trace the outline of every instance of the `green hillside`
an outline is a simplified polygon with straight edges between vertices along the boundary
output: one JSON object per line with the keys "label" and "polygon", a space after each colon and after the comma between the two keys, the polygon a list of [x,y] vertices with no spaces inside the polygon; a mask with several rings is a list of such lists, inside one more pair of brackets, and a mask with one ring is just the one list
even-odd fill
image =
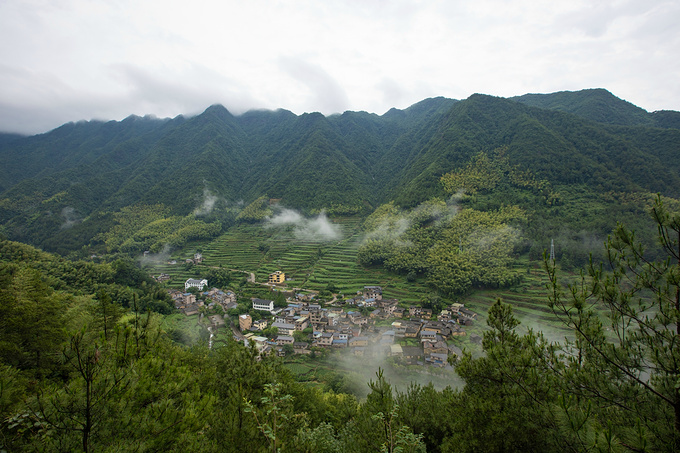
{"label": "green hillside", "polygon": [[[70,123],[45,134],[29,137],[11,137],[0,142],[0,166],[4,191],[0,195],[0,231],[8,237],[65,254],[90,246],[102,248],[99,239],[114,226],[114,214],[134,204],[164,205],[170,216],[196,215],[206,224],[219,225],[223,232],[237,223],[240,210],[261,196],[310,214],[325,210],[330,216],[366,215],[390,200],[403,207],[414,207],[427,200],[452,196],[439,181],[444,175],[465,167],[478,153],[504,149],[510,165],[550,184],[558,202],[547,214],[527,191],[506,190],[480,194],[464,202],[483,210],[513,203],[530,214],[529,239],[545,240],[541,229],[556,230],[558,223],[573,233],[584,231],[606,236],[618,219],[614,200],[649,199],[649,194],[658,192],[669,197],[680,197],[680,155],[677,151],[680,129],[655,127],[647,113],[601,89],[507,99],[475,94],[462,102],[443,98],[426,99],[404,110],[393,109],[381,116],[358,111],[325,117],[318,113],[298,115],[285,111],[253,111],[236,117],[217,104],[196,117],[167,120],[131,117],[119,122]],[[572,206],[575,200],[588,200],[585,215]],[[674,112],[664,112],[664,124],[673,125]],[[631,201],[629,212],[636,214],[644,207]]]}
{"label": "green hillside", "polygon": [[[411,452],[680,452],[680,283],[680,152],[679,112],[646,112],[601,89],[506,99],[477,94],[461,102],[437,97],[380,116],[359,111],[330,116],[259,110],[236,116],[217,104],[195,117],[165,120],[131,117],[122,121],[72,123],[34,137],[0,135],[0,452],[8,451]],[[403,357],[393,357],[387,334],[392,318],[364,327],[378,351],[360,348],[333,351],[313,345],[309,355],[262,354],[238,341],[228,322],[249,309],[251,297],[281,297],[264,284],[269,273],[280,270],[289,278],[281,288],[319,291],[319,299],[352,296],[365,285],[381,285],[385,297],[438,310],[461,301],[478,317],[465,333],[436,346],[447,352],[439,367],[423,364],[425,349],[416,338],[401,339]],[[224,328],[208,328],[211,314],[225,311],[221,306],[200,306],[198,317],[178,314],[167,291],[196,276],[235,292],[237,308],[228,307]],[[170,275],[166,284],[151,278],[161,273]],[[554,243],[555,261],[544,259]]]}

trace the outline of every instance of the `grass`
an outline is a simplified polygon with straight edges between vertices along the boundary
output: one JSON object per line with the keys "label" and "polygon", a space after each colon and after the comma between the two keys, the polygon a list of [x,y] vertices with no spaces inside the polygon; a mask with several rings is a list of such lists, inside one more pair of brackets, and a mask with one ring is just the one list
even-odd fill
{"label": "grass", "polygon": [[205,328],[199,323],[198,316],[189,316],[179,313],[163,316],[163,321],[160,328],[167,332],[177,331],[182,333],[185,339],[185,344],[195,344],[200,341],[202,332]]}
{"label": "grass", "polygon": [[[206,267],[219,267],[250,273],[254,273],[258,282],[266,282],[269,274],[277,270],[285,271],[288,286],[319,291],[332,284],[347,298],[369,285],[382,285],[385,298],[396,298],[405,303],[416,302],[429,291],[423,280],[410,283],[404,277],[375,268],[367,268],[357,263],[356,255],[363,238],[357,218],[341,218],[333,221],[343,234],[340,238],[330,241],[315,241],[297,238],[291,228],[265,228],[260,225],[240,225],[232,228],[214,240],[199,247],[204,257],[203,263],[187,270],[183,260],[192,256],[196,246],[173,252],[171,259],[178,260],[176,265],[159,262],[148,265],[149,272],[155,275],[166,273],[172,277],[167,287],[180,287],[186,279],[199,277]],[[240,281],[246,274],[234,272],[232,281]]]}

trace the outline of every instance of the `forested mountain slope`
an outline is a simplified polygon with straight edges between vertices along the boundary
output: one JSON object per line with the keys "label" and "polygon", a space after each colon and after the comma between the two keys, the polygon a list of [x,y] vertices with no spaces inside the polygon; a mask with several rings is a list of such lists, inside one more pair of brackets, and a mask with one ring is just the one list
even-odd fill
{"label": "forested mountain slope", "polygon": [[673,128],[678,112],[648,113],[602,90],[585,90],[581,92],[523,96],[512,100],[477,94],[463,101],[440,98],[426,99],[404,110],[393,109],[381,116],[357,111],[326,117],[318,113],[296,115],[287,111],[254,111],[235,117],[219,104],[192,118],[159,119],[130,117],[122,121],[70,123],[45,134],[0,140],[0,223],[6,236],[54,250],[54,237],[69,248],[82,246],[111,227],[111,214],[136,203],[165,205],[171,215],[185,216],[199,209],[210,196],[211,221],[219,221],[223,228],[233,222],[239,207],[263,196],[281,200],[281,205],[311,211],[326,210],[332,214],[366,214],[391,199],[408,208],[431,198],[450,196],[439,181],[444,174],[465,167],[476,154],[507,146],[506,156],[517,166],[554,185],[579,186],[590,193],[657,192],[673,197],[680,195],[680,156],[677,151],[680,129]]}
{"label": "forested mountain slope", "polygon": [[615,96],[605,89],[589,89],[574,92],[566,91],[548,94],[527,94],[511,98],[511,99],[524,104],[536,107],[572,113],[585,119],[610,124],[633,126],[641,126],[667,128],[680,128],[680,113],[673,111],[656,111],[651,113]]}

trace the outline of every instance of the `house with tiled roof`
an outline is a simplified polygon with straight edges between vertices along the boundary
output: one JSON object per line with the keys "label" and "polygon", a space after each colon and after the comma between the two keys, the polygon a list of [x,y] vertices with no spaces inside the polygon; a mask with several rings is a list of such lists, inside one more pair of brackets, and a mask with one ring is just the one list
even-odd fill
{"label": "house with tiled roof", "polygon": [[257,298],[253,298],[252,301],[252,308],[256,310],[266,311],[270,312],[274,310],[274,301],[272,300],[266,300]]}
{"label": "house with tiled roof", "polygon": [[208,286],[208,282],[207,279],[200,279],[202,280],[195,279],[191,279],[191,278],[186,280],[185,285],[185,291],[188,291],[190,287],[191,288],[193,287],[198,288],[199,291],[203,291],[203,287]]}

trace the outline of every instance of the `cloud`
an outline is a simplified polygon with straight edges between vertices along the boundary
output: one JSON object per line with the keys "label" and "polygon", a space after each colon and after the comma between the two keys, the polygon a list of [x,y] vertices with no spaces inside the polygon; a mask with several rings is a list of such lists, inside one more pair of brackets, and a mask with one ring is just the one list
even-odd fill
{"label": "cloud", "polygon": [[428,223],[432,222],[436,225],[448,222],[457,214],[458,210],[457,202],[459,198],[452,196],[449,203],[425,202],[408,212],[399,212],[387,215],[370,230],[366,234],[364,238],[364,242],[371,240],[386,240],[393,241],[396,246],[410,246],[412,242],[404,239],[404,236],[414,223],[419,223],[423,222]]}
{"label": "cloud", "polygon": [[165,244],[160,252],[154,254],[150,253],[148,254],[144,254],[137,259],[141,265],[152,265],[161,263],[165,263],[170,257],[171,248],[169,244]]}
{"label": "cloud", "polygon": [[339,226],[331,222],[323,211],[318,216],[311,218],[307,218],[295,210],[284,208],[279,208],[276,214],[266,220],[265,227],[290,226],[293,228],[293,233],[296,239],[305,241],[320,242],[338,240],[342,238],[342,232]]}
{"label": "cloud", "polygon": [[160,112],[160,116],[173,116],[186,113],[198,113],[210,105],[221,103],[234,114],[242,113],[249,109],[259,105],[259,101],[249,94],[249,89],[237,80],[201,64],[193,64],[178,68],[166,68],[162,71],[151,71],[139,65],[123,64],[115,64],[110,66],[112,77],[121,85],[125,87],[124,95],[129,103],[136,103],[136,108],[145,111]]}
{"label": "cloud", "polygon": [[389,240],[394,241],[396,245],[407,246],[411,242],[402,240],[403,235],[407,232],[411,225],[410,219],[404,213],[384,219],[380,222],[370,231],[365,236],[364,241],[373,240]]}
{"label": "cloud", "polygon": [[283,208],[275,215],[267,220],[267,224],[275,226],[278,225],[301,225],[306,223],[306,219],[297,211],[291,209]]}
{"label": "cloud", "polygon": [[344,112],[348,108],[350,103],[347,94],[341,85],[326,71],[321,67],[308,61],[298,57],[279,57],[279,67],[287,74],[295,80],[303,84],[308,90],[308,104],[311,110],[317,110],[323,113],[327,114]]}
{"label": "cloud", "polygon": [[211,193],[211,191],[206,187],[203,192],[203,200],[201,205],[192,212],[196,216],[203,216],[208,214],[212,211],[214,207],[216,202],[218,201],[219,197]]}
{"label": "cloud", "polygon": [[62,209],[61,214],[64,219],[64,223],[61,225],[60,229],[67,229],[82,221],[82,217],[78,215],[73,207],[66,207]]}
{"label": "cloud", "polygon": [[315,218],[309,219],[303,227],[299,229],[296,229],[296,236],[299,238],[305,238],[308,240],[319,240],[328,241],[342,239],[342,234],[339,226],[334,224],[329,220],[324,212],[322,212]]}
{"label": "cloud", "polygon": [[234,113],[259,108],[284,108],[299,114],[316,110],[326,114],[352,109],[381,113],[392,107],[403,108],[426,97],[439,96],[463,99],[476,92],[502,96],[602,87],[647,110],[680,109],[679,61],[676,57],[680,39],[675,26],[680,18],[680,4],[668,1],[613,0],[560,2],[525,0],[487,0],[480,2],[422,2],[410,0],[357,2],[323,2],[304,0],[293,2],[197,0],[193,3],[121,0],[115,2],[68,0],[56,2],[30,0],[0,2],[0,130],[35,134],[80,119],[122,119],[132,114],[165,117],[199,112],[218,102]]}

